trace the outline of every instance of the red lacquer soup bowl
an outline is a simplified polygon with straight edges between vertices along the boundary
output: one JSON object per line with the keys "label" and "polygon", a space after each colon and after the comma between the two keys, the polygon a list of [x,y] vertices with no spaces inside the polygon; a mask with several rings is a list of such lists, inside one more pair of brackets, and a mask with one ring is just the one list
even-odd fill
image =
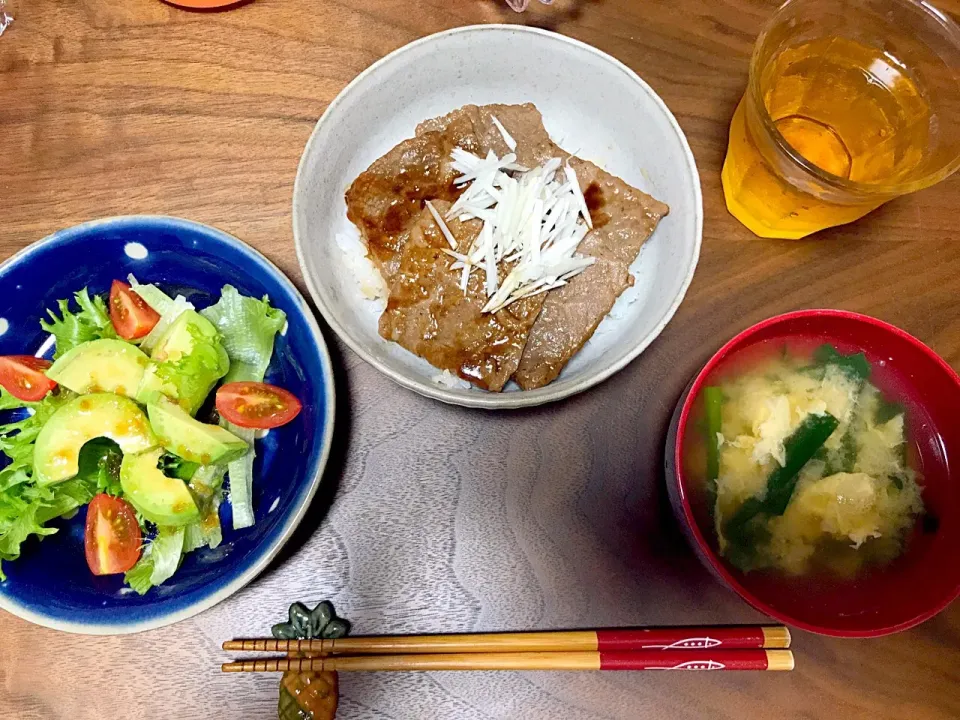
{"label": "red lacquer soup bowl", "polygon": [[[720,349],[696,376],[675,411],[666,448],[666,481],[673,509],[700,559],[719,579],[757,609],[785,623],[817,633],[847,637],[873,637],[900,631],[921,623],[945,608],[960,592],[960,492],[957,465],[960,460],[960,377],[946,362],[920,341],[883,321],[839,310],[805,310],[770,318],[742,332]],[[793,577],[774,571],[741,572],[719,554],[700,453],[705,454],[701,389],[720,378],[732,376],[764,355],[784,350],[804,353],[823,343],[832,343],[841,353],[863,352],[871,364],[871,382],[904,406],[909,456],[919,475],[925,511],[908,539],[903,554],[889,565],[864,571],[850,580],[833,576]]]}

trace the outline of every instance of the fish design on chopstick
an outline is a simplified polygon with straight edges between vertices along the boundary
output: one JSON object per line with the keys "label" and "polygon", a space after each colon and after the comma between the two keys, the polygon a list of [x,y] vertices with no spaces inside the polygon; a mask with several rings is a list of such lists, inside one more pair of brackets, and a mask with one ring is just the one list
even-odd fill
{"label": "fish design on chopstick", "polygon": [[669,644],[662,644],[642,645],[642,649],[703,649],[716,647],[722,645],[722,641],[711,637],[697,637],[693,638],[689,638],[676,641]]}
{"label": "fish design on chopstick", "polygon": [[722,663],[712,660],[706,660],[704,661],[687,661],[671,667],[651,667],[648,669],[661,670],[721,670],[726,669],[726,665]]}

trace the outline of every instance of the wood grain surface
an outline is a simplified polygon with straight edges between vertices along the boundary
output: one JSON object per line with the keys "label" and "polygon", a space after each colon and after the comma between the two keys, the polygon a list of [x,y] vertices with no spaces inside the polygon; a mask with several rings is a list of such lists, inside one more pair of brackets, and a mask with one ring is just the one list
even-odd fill
{"label": "wood grain surface", "polygon": [[[448,407],[404,391],[354,356],[327,331],[340,391],[334,454],[325,474],[328,502],[315,504],[295,539],[269,571],[237,595],[189,621],[136,636],[97,638],[60,634],[0,613],[0,717],[26,720],[126,718],[270,718],[275,712],[278,677],[220,675],[221,640],[265,634],[296,598],[311,604],[329,597],[360,633],[444,632],[663,624],[757,622],[761,617],[710,577],[686,546],[667,508],[661,470],[666,423],[683,387],[712,351],[737,331],[773,313],[826,305],[870,313],[907,329],[960,367],[960,243],[956,237],[960,184],[956,178],[808,241],[756,240],[724,211],[719,179],[729,118],[744,87],[750,45],[778,0],[561,0],[519,16],[492,0],[256,0],[225,12],[187,12],[153,0],[17,0],[11,3],[16,22],[0,40],[0,258],[57,229],[115,213],[169,213],[216,225],[248,241],[277,263],[303,289],[291,235],[291,193],[299,155],[319,115],[347,81],[384,54],[420,36],[463,24],[501,21],[534,23],[584,40],[624,61],[648,81],[676,114],[693,147],[702,179],[706,218],[700,266],[686,300],[661,337],[623,372],[582,396],[542,409],[500,415]],[[897,718],[960,718],[960,605],[915,630],[875,641],[842,641],[796,632],[797,671],[783,674],[375,673],[343,676],[341,715],[345,720],[525,718]],[[960,14],[960,0],[940,0],[941,8]]]}

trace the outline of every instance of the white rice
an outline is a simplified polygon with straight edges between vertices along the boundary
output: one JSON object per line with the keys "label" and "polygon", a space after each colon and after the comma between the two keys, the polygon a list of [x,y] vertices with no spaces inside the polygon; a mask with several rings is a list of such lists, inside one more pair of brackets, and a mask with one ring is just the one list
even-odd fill
{"label": "white rice", "polygon": [[366,248],[359,237],[337,233],[336,238],[337,243],[343,255],[344,262],[349,272],[353,277],[363,298],[372,301],[381,301],[385,299],[388,293],[387,288],[380,273],[368,256]]}

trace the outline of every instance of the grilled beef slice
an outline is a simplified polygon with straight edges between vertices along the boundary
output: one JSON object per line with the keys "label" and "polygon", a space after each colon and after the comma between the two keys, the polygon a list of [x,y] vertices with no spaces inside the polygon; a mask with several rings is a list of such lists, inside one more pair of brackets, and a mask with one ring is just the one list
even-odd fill
{"label": "grilled beef slice", "polygon": [[[476,271],[471,275],[465,295],[460,288],[461,271],[449,269],[453,259],[442,250],[450,246],[426,208],[408,233],[391,287],[386,310],[381,316],[379,327],[381,335],[425,359],[439,369],[448,370],[485,389],[499,391],[517,369],[529,330],[539,314],[545,296],[526,298],[495,313],[481,312],[487,301],[483,272]],[[463,222],[453,218],[447,224],[458,244],[459,251],[466,252],[483,225],[477,220]],[[436,200],[435,207],[441,214],[449,210],[449,203]]]}
{"label": "grilled beef slice", "polygon": [[621,293],[634,282],[628,270],[643,245],[669,210],[667,206],[588,162],[573,158],[570,163],[575,169],[595,226],[578,247],[579,254],[596,257],[596,262],[564,286],[548,293],[539,318],[531,330],[514,380],[525,390],[542,387],[555,379],[567,363],[589,339]]}

